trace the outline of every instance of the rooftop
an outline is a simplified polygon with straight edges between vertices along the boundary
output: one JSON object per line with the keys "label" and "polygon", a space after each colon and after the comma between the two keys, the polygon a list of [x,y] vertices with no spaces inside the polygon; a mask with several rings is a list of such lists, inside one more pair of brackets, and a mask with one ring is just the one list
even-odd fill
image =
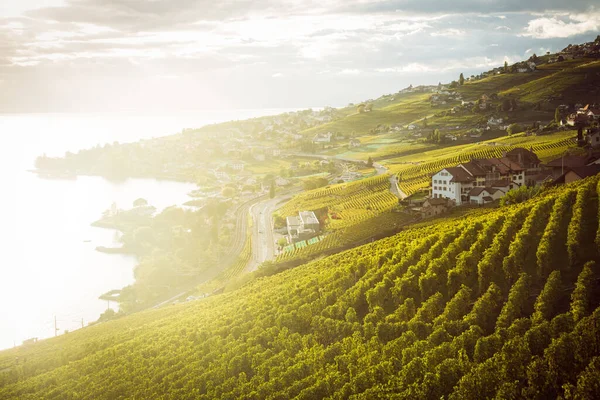
{"label": "rooftop", "polygon": [[301,211],[303,212],[299,212],[299,219],[301,220],[304,225],[313,224],[319,224],[319,221],[313,211]]}
{"label": "rooftop", "polygon": [[448,201],[446,198],[430,198],[425,201],[431,206],[442,205],[446,205]]}
{"label": "rooftop", "polygon": [[290,216],[286,218],[287,226],[290,227],[298,227],[302,224],[301,223],[298,217],[294,216]]}
{"label": "rooftop", "polygon": [[576,168],[585,166],[596,159],[598,157],[586,155],[585,156],[573,155],[565,155],[564,157],[560,157],[551,161],[546,164],[546,166],[553,167]]}
{"label": "rooftop", "polygon": [[587,166],[570,168],[569,172],[573,172],[574,173],[582,179],[587,178],[585,177],[593,176],[599,173],[600,173],[600,164],[594,164]]}
{"label": "rooftop", "polygon": [[452,177],[451,182],[469,182],[473,181],[473,177],[464,169],[460,167],[449,167],[444,169],[449,172]]}

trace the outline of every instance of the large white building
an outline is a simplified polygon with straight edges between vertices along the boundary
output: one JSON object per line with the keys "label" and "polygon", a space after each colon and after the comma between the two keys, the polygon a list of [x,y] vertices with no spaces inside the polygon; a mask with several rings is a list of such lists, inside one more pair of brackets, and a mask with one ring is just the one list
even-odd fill
{"label": "large white building", "polygon": [[525,184],[525,176],[526,168],[520,163],[513,160],[512,157],[501,157],[503,158],[483,159],[475,159],[466,163],[460,164],[456,167],[445,168],[432,176],[432,181],[431,198],[447,198],[452,200],[458,205],[470,202],[470,193],[473,188],[489,188],[488,193],[496,193],[495,189],[500,189],[504,193],[512,188],[518,187]]}
{"label": "large white building", "polygon": [[474,178],[465,170],[459,166],[460,167],[449,167],[444,169],[432,176],[432,198],[447,198],[453,200],[458,205],[462,204],[462,195],[468,193],[473,188]]}

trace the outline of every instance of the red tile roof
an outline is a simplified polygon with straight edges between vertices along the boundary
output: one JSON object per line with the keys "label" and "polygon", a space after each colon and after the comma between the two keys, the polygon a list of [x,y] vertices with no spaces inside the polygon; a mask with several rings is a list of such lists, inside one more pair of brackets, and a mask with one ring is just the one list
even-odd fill
{"label": "red tile roof", "polygon": [[600,173],[600,164],[591,164],[593,165],[571,168],[570,167],[570,172],[574,173],[582,179],[587,178],[585,177],[593,176],[599,173]]}
{"label": "red tile roof", "polygon": [[583,156],[575,155],[565,155],[564,157],[560,157],[551,161],[545,165],[551,167],[556,167],[573,168],[585,166],[596,159],[597,157],[587,155]]}
{"label": "red tile roof", "polygon": [[447,167],[449,168],[445,168],[452,176],[452,178],[450,182],[471,182],[474,180],[473,178],[467,171],[460,167]]}
{"label": "red tile roof", "polygon": [[498,180],[487,183],[488,185],[489,186],[493,188],[502,188],[509,187],[511,184],[511,182],[507,180],[501,179],[502,180]]}
{"label": "red tile roof", "polygon": [[484,176],[486,175],[486,171],[478,162],[478,160],[472,160],[468,162],[460,165],[465,169],[473,176]]}

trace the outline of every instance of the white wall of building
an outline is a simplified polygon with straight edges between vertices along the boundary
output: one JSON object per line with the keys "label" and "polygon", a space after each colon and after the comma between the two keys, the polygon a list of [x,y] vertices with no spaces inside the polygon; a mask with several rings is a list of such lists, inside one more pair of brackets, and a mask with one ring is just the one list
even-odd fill
{"label": "white wall of building", "polygon": [[457,205],[461,204],[461,193],[462,187],[461,183],[457,182],[451,182],[453,177],[445,168],[432,177],[432,198],[447,198],[451,199],[455,201]]}

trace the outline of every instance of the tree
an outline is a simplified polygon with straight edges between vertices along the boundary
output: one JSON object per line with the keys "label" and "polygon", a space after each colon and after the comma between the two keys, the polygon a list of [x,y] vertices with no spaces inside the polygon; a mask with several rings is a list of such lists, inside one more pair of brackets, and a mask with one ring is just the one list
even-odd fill
{"label": "tree", "polygon": [[148,201],[142,198],[137,198],[133,203],[133,207],[137,207],[144,206],[148,205]]}
{"label": "tree", "polygon": [[557,107],[555,111],[555,115],[554,118],[556,123],[559,124],[562,118],[562,114],[560,108]]}
{"label": "tree", "polygon": [[516,123],[514,123],[510,125],[509,126],[507,129],[507,134],[510,135],[515,134],[519,132],[522,132],[523,130],[522,126]]}
{"label": "tree", "polygon": [[232,197],[235,195],[235,189],[234,189],[230,187],[226,187],[222,189],[222,193],[223,197],[231,198]]}
{"label": "tree", "polygon": [[365,107],[367,106],[363,103],[362,103],[357,106],[357,112],[360,113],[364,113],[365,111]]}
{"label": "tree", "polygon": [[538,60],[538,56],[534,53],[530,58],[531,61],[535,63],[536,63],[540,60]]}
{"label": "tree", "polygon": [[271,199],[275,197],[275,183],[273,180],[270,185],[269,194],[269,195]]}
{"label": "tree", "polygon": [[461,86],[464,85],[465,80],[464,77],[463,73],[461,73],[459,77],[459,83]]}
{"label": "tree", "polygon": [[508,64],[506,60],[504,63],[504,67],[503,69],[504,73],[508,73],[509,71]]}
{"label": "tree", "polygon": [[371,156],[369,156],[367,162],[367,167],[373,167],[373,160]]}

